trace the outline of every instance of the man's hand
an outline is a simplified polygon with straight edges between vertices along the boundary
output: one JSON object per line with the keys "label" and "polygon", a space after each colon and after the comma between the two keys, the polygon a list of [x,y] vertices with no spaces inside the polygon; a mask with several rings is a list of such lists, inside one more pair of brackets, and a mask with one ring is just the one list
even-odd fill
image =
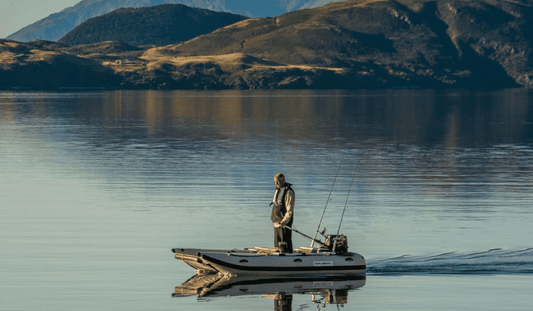
{"label": "man's hand", "polygon": [[279,228],[283,226],[279,223],[274,223],[274,228]]}

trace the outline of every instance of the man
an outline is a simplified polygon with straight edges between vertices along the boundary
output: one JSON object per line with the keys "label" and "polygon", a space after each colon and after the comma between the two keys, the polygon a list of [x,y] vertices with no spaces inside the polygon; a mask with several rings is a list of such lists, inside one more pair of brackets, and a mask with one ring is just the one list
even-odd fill
{"label": "man", "polygon": [[279,173],[274,176],[274,180],[276,187],[276,189],[273,200],[271,204],[273,206],[272,210],[271,219],[274,224],[274,246],[282,249],[286,252],[291,253],[293,252],[292,239],[292,231],[284,226],[292,227],[294,217],[295,195],[290,183],[286,183],[284,175]]}

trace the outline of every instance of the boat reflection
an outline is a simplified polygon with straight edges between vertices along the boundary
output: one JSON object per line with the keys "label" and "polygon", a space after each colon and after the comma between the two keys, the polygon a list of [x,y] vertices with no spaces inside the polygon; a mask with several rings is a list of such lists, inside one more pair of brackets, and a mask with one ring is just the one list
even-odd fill
{"label": "boat reflection", "polygon": [[274,299],[274,310],[292,310],[292,305],[293,295],[299,295],[310,294],[312,303],[321,305],[332,304],[339,306],[344,306],[348,301],[348,295],[350,291],[363,287],[366,281],[366,276],[346,277],[322,278],[303,277],[278,278],[255,276],[248,276],[232,277],[219,274],[201,274],[194,276],[176,288],[172,296],[176,298],[196,295],[200,298],[209,297],[220,297],[254,295],[259,295],[266,298]]}

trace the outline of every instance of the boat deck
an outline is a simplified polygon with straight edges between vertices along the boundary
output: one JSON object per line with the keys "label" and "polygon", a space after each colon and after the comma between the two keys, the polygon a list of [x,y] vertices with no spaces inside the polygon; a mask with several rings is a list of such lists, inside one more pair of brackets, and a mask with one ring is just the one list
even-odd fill
{"label": "boat deck", "polygon": [[180,254],[196,256],[200,253],[225,253],[232,254],[249,255],[254,254],[258,255],[287,256],[305,254],[331,254],[330,250],[326,248],[321,248],[301,247],[298,249],[294,249],[292,253],[284,253],[279,250],[281,249],[275,248],[256,247],[254,248],[234,249],[230,250],[210,249],[179,248],[175,248],[171,250],[177,255]]}

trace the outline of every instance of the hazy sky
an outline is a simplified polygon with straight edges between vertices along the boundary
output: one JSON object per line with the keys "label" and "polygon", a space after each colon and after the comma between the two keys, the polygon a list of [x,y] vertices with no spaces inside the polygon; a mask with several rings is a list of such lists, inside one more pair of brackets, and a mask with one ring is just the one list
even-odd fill
{"label": "hazy sky", "polygon": [[60,11],[67,7],[73,6],[82,0],[0,0],[0,38],[4,38],[24,27],[49,15]]}

